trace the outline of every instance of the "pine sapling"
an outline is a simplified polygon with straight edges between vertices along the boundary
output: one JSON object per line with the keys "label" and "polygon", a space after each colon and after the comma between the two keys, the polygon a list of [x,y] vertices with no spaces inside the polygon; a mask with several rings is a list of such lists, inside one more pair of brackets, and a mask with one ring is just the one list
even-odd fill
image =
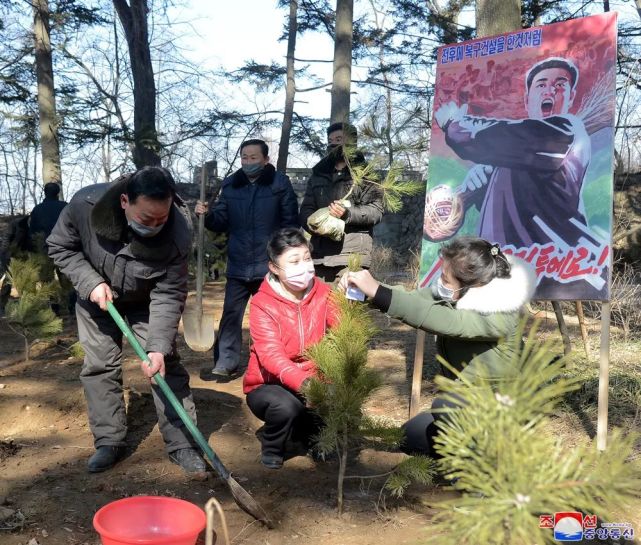
{"label": "pine sapling", "polygon": [[432,542],[447,545],[475,544],[502,545],[528,543],[554,543],[552,531],[539,528],[539,514],[575,511],[606,517],[615,509],[623,507],[639,490],[640,482],[633,465],[626,462],[633,449],[635,436],[614,432],[610,443],[617,446],[600,453],[592,446],[567,447],[550,419],[564,395],[578,387],[577,379],[564,374],[564,360],[555,360],[551,343],[538,340],[535,326],[522,346],[522,335],[517,335],[511,350],[511,359],[502,377],[489,379],[489,373],[472,376],[457,372],[444,362],[459,378],[455,380],[439,377],[437,382],[445,397],[458,404],[458,408],[449,411],[441,420],[435,448],[442,457],[439,461],[441,471],[455,482],[454,488],[461,492],[461,497],[441,504],[441,510],[434,520]]}
{"label": "pine sapling", "polygon": [[50,300],[57,295],[58,289],[54,282],[43,281],[41,277],[41,261],[37,255],[31,255],[24,260],[12,259],[9,266],[8,271],[11,283],[17,295],[17,299],[10,300],[6,306],[6,317],[9,327],[24,339],[25,360],[29,362],[31,343],[37,338],[43,338],[50,337],[62,331],[62,320],[58,318],[50,307]]}
{"label": "pine sapling", "polygon": [[343,156],[353,182],[352,186],[342,200],[347,201],[356,187],[368,182],[379,188],[383,197],[383,208],[387,211],[395,213],[400,211],[402,207],[402,197],[418,194],[424,190],[424,183],[411,180],[403,180],[402,175],[404,168],[402,164],[394,163],[388,169],[383,179],[380,174],[382,165],[380,160],[376,158],[366,164],[353,164],[357,154],[356,148],[352,146],[343,146]]}
{"label": "pine sapling", "polygon": [[363,404],[370,394],[382,384],[378,374],[367,366],[368,344],[376,331],[366,308],[362,304],[352,303],[343,296],[337,293],[332,296],[340,317],[337,325],[329,331],[321,341],[308,349],[308,356],[317,364],[319,378],[311,380],[306,393],[311,404],[324,421],[325,426],[320,433],[317,447],[321,454],[336,453],[339,461],[338,490],[338,511],[340,515],[343,510],[343,486],[349,450],[362,435],[361,428],[363,421]]}

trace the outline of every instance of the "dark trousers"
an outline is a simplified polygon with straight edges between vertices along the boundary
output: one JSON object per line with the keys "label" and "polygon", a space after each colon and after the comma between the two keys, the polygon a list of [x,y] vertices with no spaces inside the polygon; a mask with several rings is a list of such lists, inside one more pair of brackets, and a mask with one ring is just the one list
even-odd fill
{"label": "dark trousers", "polygon": [[433,402],[430,411],[420,413],[408,421],[402,426],[403,432],[403,440],[401,446],[401,450],[407,454],[414,455],[423,455],[438,459],[439,455],[434,451],[434,440],[439,430],[438,423],[448,418],[448,412],[439,412],[443,409],[453,409],[461,406],[446,399],[436,397]]}
{"label": "dark trousers", "polygon": [[[122,333],[108,313],[102,311],[96,304],[83,300],[78,300],[76,310],[79,338],[85,352],[85,359],[80,375],[87,403],[90,428],[94,436],[94,446],[125,446],[127,433],[125,403],[123,398],[121,357],[122,351]],[[167,401],[158,386],[152,385],[152,392],[160,430],[168,453],[193,446],[190,434],[171,405]],[[196,422],[196,412],[189,384],[189,374],[182,365],[174,347],[173,354],[165,357],[166,381],[191,418]],[[118,306],[118,310],[124,315],[138,340],[144,347],[147,336],[149,311],[145,304],[132,307]]]}
{"label": "dark trousers", "polygon": [[239,367],[242,342],[242,326],[245,310],[250,297],[258,292],[262,279],[247,281],[235,278],[228,278],[226,282],[222,316],[213,350],[214,365],[216,369],[223,369],[230,372],[236,371]]}
{"label": "dark trousers", "polygon": [[307,448],[311,447],[313,439],[319,432],[321,427],[319,417],[305,406],[304,399],[281,385],[268,384],[259,387],[247,394],[247,404],[254,415],[265,423],[260,438],[262,446],[262,454],[285,456],[285,445],[288,440],[302,444]]}

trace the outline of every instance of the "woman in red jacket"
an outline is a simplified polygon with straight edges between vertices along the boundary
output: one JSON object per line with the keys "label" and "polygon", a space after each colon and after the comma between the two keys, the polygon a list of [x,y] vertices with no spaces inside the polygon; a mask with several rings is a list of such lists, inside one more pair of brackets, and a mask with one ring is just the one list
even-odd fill
{"label": "woman in red jacket", "polygon": [[265,422],[260,435],[262,446],[261,464],[272,469],[280,469],[283,464],[286,442],[300,443],[309,449],[311,440],[319,431],[318,418],[307,408],[301,392],[303,384],[316,373],[316,365],[304,356],[307,347],[320,341],[335,319],[329,301],[330,287],[315,277],[310,245],[300,230],[286,227],[276,232],[268,242],[269,271],[255,296],[251,299],[249,320],[252,343],[248,367],[242,384],[248,405],[255,416]]}

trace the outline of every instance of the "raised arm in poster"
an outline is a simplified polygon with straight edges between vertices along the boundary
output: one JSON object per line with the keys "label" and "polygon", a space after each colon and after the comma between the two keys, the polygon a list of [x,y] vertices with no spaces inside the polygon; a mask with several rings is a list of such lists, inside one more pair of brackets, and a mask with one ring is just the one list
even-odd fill
{"label": "raised arm in poster", "polygon": [[536,266],[538,281],[536,299],[567,300],[609,300],[610,248],[612,221],[612,192],[616,43],[616,14],[609,13],[444,47],[439,50],[431,154],[426,204],[420,285],[427,285],[439,271],[438,244],[456,235],[478,235],[527,260]]}

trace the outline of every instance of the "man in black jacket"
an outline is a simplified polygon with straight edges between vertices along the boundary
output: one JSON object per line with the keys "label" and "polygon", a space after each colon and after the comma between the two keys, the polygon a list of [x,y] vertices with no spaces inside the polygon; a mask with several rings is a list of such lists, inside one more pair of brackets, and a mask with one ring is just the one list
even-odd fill
{"label": "man in black jacket", "polygon": [[228,381],[239,368],[242,342],[242,322],[247,303],[251,295],[255,294],[268,271],[267,242],[274,231],[284,227],[298,227],[296,195],[287,176],[279,172],[269,163],[268,146],[263,140],[253,139],[241,143],[241,168],[223,181],[221,190],[216,201],[208,208],[205,203],[199,202],[194,210],[198,215],[206,213],[205,226],[213,232],[223,232],[228,234],[228,254],[223,312],[213,352],[214,368],[204,370],[200,377],[205,380]]}
{"label": "man in black jacket", "polygon": [[60,191],[60,186],[56,183],[51,182],[44,185],[44,191],[45,197],[43,201],[34,207],[30,215],[29,224],[29,231],[32,236],[42,232],[44,237],[42,243],[49,236],[61,213],[67,203],[58,199]]}
{"label": "man in black jacket", "polygon": [[[366,180],[354,187],[348,199],[350,207],[343,200],[352,187],[353,181],[343,153],[344,146],[355,146],[357,141],[357,132],[355,127],[346,123],[334,123],[327,129],[328,141],[328,154],[314,166],[307,184],[305,195],[301,205],[299,217],[300,224],[312,234],[313,257],[317,276],[328,282],[333,282],[347,266],[351,255],[358,253],[361,257],[361,265],[365,268],[370,267],[373,238],[373,227],[381,221],[383,213],[383,196],[380,187]],[[314,232],[308,225],[308,219],[314,212],[326,206],[329,210],[329,214],[346,222],[344,238],[338,241]],[[352,166],[365,164],[364,154],[356,150]]]}
{"label": "man in black jacket", "polygon": [[[123,397],[121,359],[122,333],[105,310],[109,300],[124,315],[149,356],[152,365],[141,364],[144,374],[150,378],[159,371],[192,418],[196,415],[187,372],[180,363],[175,344],[177,329],[187,295],[187,267],[191,236],[191,223],[179,197],[174,192],[175,183],[168,170],[158,167],[145,167],[110,184],[91,185],[77,192],[60,217],[47,241],[50,256],[58,268],[70,279],[78,293],[76,312],[80,341],[86,354],[81,374],[96,451],[87,464],[89,472],[99,472],[110,468],[124,457],[126,445],[126,415]],[[194,447],[189,433],[173,408],[169,405],[156,385],[151,386],[160,429],[170,459],[194,478],[206,477],[206,464]]]}

